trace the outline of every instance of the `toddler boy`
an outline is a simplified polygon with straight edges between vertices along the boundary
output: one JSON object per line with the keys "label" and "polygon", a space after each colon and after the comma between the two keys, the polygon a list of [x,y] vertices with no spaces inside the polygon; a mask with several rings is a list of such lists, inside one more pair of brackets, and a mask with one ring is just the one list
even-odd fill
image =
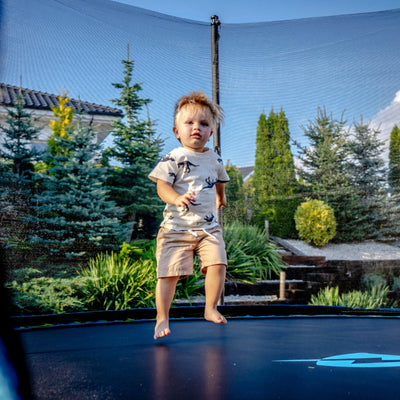
{"label": "toddler boy", "polygon": [[175,105],[173,133],[183,146],[173,150],[161,160],[148,177],[157,183],[157,193],[166,204],[163,220],[157,238],[157,275],[156,298],[157,318],[154,339],[169,335],[169,312],[179,278],[193,274],[193,254],[199,257],[201,271],[205,276],[205,284],[206,304],[204,314],[205,319],[216,323],[227,324],[226,318],[217,311],[217,304],[224,286],[227,260],[221,227],[216,220],[216,209],[226,205],[225,184],[229,179],[219,155],[206,147],[215,127],[222,119],[222,109],[211,101],[203,92],[193,92],[186,96],[182,96]]}

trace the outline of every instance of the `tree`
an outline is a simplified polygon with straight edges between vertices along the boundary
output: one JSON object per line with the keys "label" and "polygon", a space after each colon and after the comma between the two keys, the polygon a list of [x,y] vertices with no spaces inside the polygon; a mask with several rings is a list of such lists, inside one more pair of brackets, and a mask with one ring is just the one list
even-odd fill
{"label": "tree", "polygon": [[50,121],[50,126],[52,129],[52,134],[49,138],[47,144],[47,148],[49,153],[53,156],[66,155],[69,150],[68,146],[65,146],[64,143],[66,140],[70,140],[70,137],[73,133],[74,126],[72,124],[74,113],[72,107],[68,106],[69,99],[66,92],[59,95],[58,100],[59,102],[57,106],[50,107],[52,110],[56,119]]}
{"label": "tree", "polygon": [[101,251],[116,250],[120,245],[124,237],[125,231],[123,224],[121,224],[122,212],[113,201],[107,200],[108,192],[104,187],[106,177],[105,169],[94,163],[93,158],[100,147],[96,144],[96,134],[90,125],[84,125],[81,115],[78,115],[77,125],[69,131],[68,137],[57,137],[57,155],[49,153],[49,168],[43,173],[38,174],[38,179],[42,191],[34,197],[33,208],[36,213],[37,222],[40,228],[36,236],[31,239],[38,244],[50,249],[50,253],[61,256],[76,256],[87,257],[92,256]]}
{"label": "tree", "polygon": [[294,162],[289,143],[290,137],[287,118],[282,110],[277,114],[272,109],[267,119],[263,112],[260,116],[257,131],[254,179],[254,201],[253,205],[254,213],[254,221],[260,225],[264,226],[264,220],[269,219],[270,229],[272,234],[286,237],[294,235],[295,229],[293,216],[299,202],[294,195],[297,191],[298,187],[295,172]]}
{"label": "tree", "polygon": [[344,128],[346,122],[342,116],[340,120],[334,119],[332,115],[328,115],[325,109],[318,109],[317,117],[302,129],[308,140],[308,146],[304,146],[295,141],[295,143],[299,150],[299,157],[302,164],[298,171],[301,178],[311,189],[313,197],[323,201],[333,208],[337,224],[337,230],[336,241],[352,241],[361,239],[364,234],[360,222],[365,218],[359,199],[351,185],[351,180],[348,169],[348,159],[349,153],[348,138],[349,134]]}
{"label": "tree", "polygon": [[400,189],[400,129],[396,124],[391,132],[389,148],[389,169],[388,180],[390,191],[395,191]]}
{"label": "tree", "polygon": [[364,124],[362,117],[359,123],[355,122],[351,140],[348,145],[350,151],[348,164],[351,183],[354,188],[363,208],[363,213],[364,217],[362,223],[366,238],[377,237],[379,234],[379,223],[382,219],[379,211],[381,203],[385,194],[385,190],[384,186],[387,172],[384,161],[382,157],[384,142],[379,139],[380,130],[370,128],[369,124]]}
{"label": "tree", "polygon": [[14,174],[21,179],[28,178],[28,174],[33,170],[33,163],[38,157],[38,152],[31,148],[31,142],[39,136],[40,130],[34,126],[34,122],[38,120],[25,110],[23,95],[20,90],[14,107],[7,110],[8,117],[6,121],[7,126],[0,126],[0,129],[4,134],[0,149],[0,156],[4,159],[9,161],[12,165],[12,170]]}
{"label": "tree", "polygon": [[396,124],[391,132],[389,148],[389,170],[388,175],[389,195],[382,203],[381,212],[385,217],[381,229],[381,233],[384,238],[391,240],[398,240],[400,236],[400,129]]}
{"label": "tree", "polygon": [[26,111],[23,97],[21,89],[17,96],[14,107],[7,110],[7,114],[6,125],[0,127],[3,134],[0,146],[0,202],[1,206],[0,217],[0,241],[25,241],[32,227],[26,223],[25,217],[29,212],[29,200],[32,193],[32,174],[34,167],[34,162],[39,159],[40,155],[36,150],[31,148],[31,142],[39,136],[41,129],[36,127],[35,123],[38,119],[33,116],[33,114]]}
{"label": "tree", "polygon": [[[110,190],[110,197],[125,210],[125,220],[131,222],[135,227],[136,232],[141,230],[148,234],[155,232],[157,219],[161,214],[163,206],[157,195],[153,183],[148,179],[148,175],[158,160],[162,146],[162,140],[156,135],[153,123],[148,116],[144,121],[141,117],[141,110],[151,101],[138,96],[142,88],[140,83],[132,83],[132,73],[135,62],[129,58],[129,46],[128,49],[127,59],[122,61],[124,68],[124,77],[122,83],[113,83],[114,87],[120,90],[120,97],[112,100],[112,102],[123,109],[123,118],[114,123],[113,137],[114,141],[113,147],[106,149],[103,153],[103,162],[109,166],[109,178],[106,183]],[[119,165],[113,166],[113,161]]]}
{"label": "tree", "polygon": [[224,223],[229,223],[237,221],[242,223],[246,222],[245,194],[243,186],[243,180],[242,175],[239,169],[228,162],[225,167],[230,179],[229,183],[226,186],[226,190],[227,204],[223,211],[223,219]]}

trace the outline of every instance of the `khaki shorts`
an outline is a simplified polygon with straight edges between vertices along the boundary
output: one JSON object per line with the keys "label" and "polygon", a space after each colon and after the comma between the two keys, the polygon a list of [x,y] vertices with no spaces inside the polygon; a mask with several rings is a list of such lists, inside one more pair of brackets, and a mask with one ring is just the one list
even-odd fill
{"label": "khaki shorts", "polygon": [[213,228],[207,229],[205,233],[203,230],[183,231],[177,231],[171,230],[161,227],[158,233],[157,240],[157,249],[156,253],[157,263],[157,278],[177,276],[185,276],[193,274],[193,259],[195,254],[199,258],[202,275],[206,273],[206,267],[213,265],[222,264],[227,265],[227,260],[225,248],[225,244],[223,240],[221,227],[217,226]]}

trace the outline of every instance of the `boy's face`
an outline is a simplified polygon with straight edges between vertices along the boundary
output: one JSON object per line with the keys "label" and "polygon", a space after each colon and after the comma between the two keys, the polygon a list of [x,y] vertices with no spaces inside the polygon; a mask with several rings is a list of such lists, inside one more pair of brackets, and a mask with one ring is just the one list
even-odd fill
{"label": "boy's face", "polygon": [[176,126],[173,127],[173,131],[178,140],[180,140],[183,147],[196,152],[203,152],[205,146],[212,134],[212,119],[210,110],[206,107],[198,105],[185,105],[179,112],[176,119]]}

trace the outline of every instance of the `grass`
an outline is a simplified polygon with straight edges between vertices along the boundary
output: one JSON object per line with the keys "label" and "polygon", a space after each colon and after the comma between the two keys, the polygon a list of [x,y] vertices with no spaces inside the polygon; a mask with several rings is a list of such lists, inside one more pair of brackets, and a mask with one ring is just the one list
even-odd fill
{"label": "grass", "polygon": [[328,287],[321,289],[317,295],[312,295],[309,305],[340,306],[353,308],[372,309],[386,308],[393,307],[397,307],[397,302],[388,299],[389,286],[379,285],[378,286],[374,286],[364,291],[355,291],[339,294],[339,287]]}

